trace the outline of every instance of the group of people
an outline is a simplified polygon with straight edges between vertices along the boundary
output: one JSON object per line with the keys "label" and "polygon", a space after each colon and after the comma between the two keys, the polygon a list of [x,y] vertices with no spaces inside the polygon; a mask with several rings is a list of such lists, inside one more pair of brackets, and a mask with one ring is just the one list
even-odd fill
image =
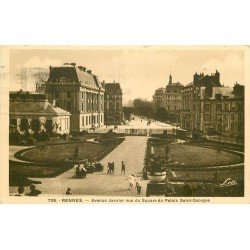
{"label": "group of people", "polygon": [[107,174],[111,174],[114,173],[115,167],[115,166],[114,162],[108,162],[107,169]]}
{"label": "group of people", "polygon": [[22,187],[22,185],[18,187],[18,194],[14,195],[17,196],[37,196],[41,194],[41,191],[35,188],[37,187],[33,184],[31,184],[30,187],[30,192],[26,193],[25,194],[25,189],[23,185]]}
{"label": "group of people", "polygon": [[133,191],[131,190],[136,189],[137,193],[137,196],[140,196],[141,194],[141,190],[142,188],[141,183],[141,179],[140,175],[138,175],[136,176],[133,172],[132,174],[125,179],[125,180],[129,180],[129,185],[128,190]]}
{"label": "group of people", "polygon": [[[107,174],[111,174],[114,173],[115,169],[115,163],[113,162],[108,162],[107,167]],[[124,174],[125,176],[125,165],[123,161],[122,160],[121,167],[121,174]]]}
{"label": "group of people", "polygon": [[76,177],[80,177],[85,178],[87,174],[88,173],[92,173],[96,171],[103,171],[103,167],[101,163],[99,162],[91,162],[90,160],[86,159],[83,163],[76,165],[75,166],[76,173]]}
{"label": "group of people", "polygon": [[83,164],[78,164],[76,167],[76,177],[80,177],[85,178],[87,174],[87,170]]}

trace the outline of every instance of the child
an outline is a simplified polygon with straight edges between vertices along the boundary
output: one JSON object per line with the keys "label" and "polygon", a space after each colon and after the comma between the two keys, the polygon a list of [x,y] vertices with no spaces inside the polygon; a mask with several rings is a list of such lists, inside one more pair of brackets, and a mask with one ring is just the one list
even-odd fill
{"label": "child", "polygon": [[125,179],[125,180],[129,180],[129,188],[127,188],[131,191],[135,184],[135,176],[136,175],[132,174],[130,176]]}

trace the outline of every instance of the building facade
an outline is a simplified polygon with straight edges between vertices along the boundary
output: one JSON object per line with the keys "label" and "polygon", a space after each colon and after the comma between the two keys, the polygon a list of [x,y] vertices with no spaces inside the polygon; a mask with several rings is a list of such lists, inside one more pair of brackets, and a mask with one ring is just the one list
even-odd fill
{"label": "building facade", "polygon": [[160,108],[164,108],[169,116],[179,116],[179,113],[181,109],[181,91],[184,87],[181,83],[177,82],[176,83],[172,82],[172,77],[170,74],[169,79],[169,81],[165,88],[160,88],[156,90],[154,95],[153,98],[153,102],[154,112],[157,112]]}
{"label": "building facade", "polygon": [[200,98],[201,88],[205,89],[205,95],[210,98],[212,94],[212,87],[221,87],[220,78],[220,74],[217,70],[215,74],[208,75],[204,75],[203,73],[199,74],[195,73],[193,77],[193,81],[184,87],[181,92],[182,107],[181,109],[180,120],[182,128],[186,129],[190,131],[199,131],[201,124],[201,107]]}
{"label": "building facade", "polygon": [[237,84],[232,88],[222,86],[220,82],[220,75],[217,70],[216,73],[209,76],[195,73],[193,82],[184,87],[181,93],[182,97],[181,124],[182,128],[194,132],[201,132],[207,134],[215,134],[233,137],[244,137],[244,86]]}
{"label": "building facade", "polygon": [[69,134],[70,130],[70,113],[51,104],[48,101],[45,94],[34,93],[19,91],[15,92],[10,92],[9,97],[9,123],[11,130],[10,132],[14,132],[17,131],[21,133],[27,132],[31,133],[35,132],[33,127],[36,127],[37,132],[45,131],[57,134]]}
{"label": "building facade", "polygon": [[200,130],[205,133],[212,134],[216,134],[228,136],[233,137],[237,137],[244,138],[244,86],[236,83],[233,88],[225,87],[213,87],[211,97],[206,97],[204,94],[204,88],[201,92],[200,98],[201,108],[201,115]]}
{"label": "building facade", "polygon": [[104,88],[96,75],[92,74],[92,70],[86,70],[86,68],[81,66],[77,66],[73,63],[69,64],[67,63],[59,67],[54,67],[50,66],[50,73],[49,78],[46,84],[45,90],[48,100],[51,102],[55,101],[57,106],[66,110],[71,113],[71,123],[70,127],[72,132],[80,132],[87,129],[95,129],[104,125]]}
{"label": "building facade", "polygon": [[122,124],[123,119],[122,100],[122,90],[119,83],[113,82],[115,83],[106,83],[105,86],[105,93],[104,98],[105,102],[104,107],[105,112],[104,113],[104,120],[105,124],[110,125],[118,125]]}

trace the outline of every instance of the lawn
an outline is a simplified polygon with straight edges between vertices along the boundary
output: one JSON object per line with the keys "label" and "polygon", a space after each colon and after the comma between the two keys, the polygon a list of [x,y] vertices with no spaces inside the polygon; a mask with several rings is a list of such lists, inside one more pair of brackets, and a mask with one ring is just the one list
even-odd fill
{"label": "lawn", "polygon": [[[181,162],[179,163],[184,163],[185,166],[220,166],[234,164],[242,162],[242,157],[236,155],[228,152],[222,151],[224,150],[219,151],[216,149],[205,148],[201,147],[182,144],[171,144],[170,146],[170,150],[169,155],[171,159],[171,160]],[[165,145],[154,145],[154,152],[156,156],[163,155],[164,155],[164,149]]]}
{"label": "lawn", "polygon": [[77,145],[79,149],[79,157],[82,158],[87,158],[91,160],[107,149],[107,147],[103,145],[85,142],[74,142],[76,143],[71,143],[54,145],[50,145],[33,148],[23,153],[23,156],[26,160],[38,162],[59,162],[68,159],[74,155],[75,147]]}

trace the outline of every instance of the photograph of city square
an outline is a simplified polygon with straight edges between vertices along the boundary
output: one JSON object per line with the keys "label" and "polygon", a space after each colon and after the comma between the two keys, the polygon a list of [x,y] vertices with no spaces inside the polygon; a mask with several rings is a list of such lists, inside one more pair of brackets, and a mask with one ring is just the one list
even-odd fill
{"label": "photograph of city square", "polygon": [[[41,47],[10,48],[9,53],[9,196],[37,196],[62,195],[66,197],[78,196],[145,197],[157,196],[172,197],[244,197],[244,94],[245,88],[244,69],[244,50],[237,47],[171,47],[144,46],[88,47]],[[0,65],[0,70],[4,72],[4,65]]]}

